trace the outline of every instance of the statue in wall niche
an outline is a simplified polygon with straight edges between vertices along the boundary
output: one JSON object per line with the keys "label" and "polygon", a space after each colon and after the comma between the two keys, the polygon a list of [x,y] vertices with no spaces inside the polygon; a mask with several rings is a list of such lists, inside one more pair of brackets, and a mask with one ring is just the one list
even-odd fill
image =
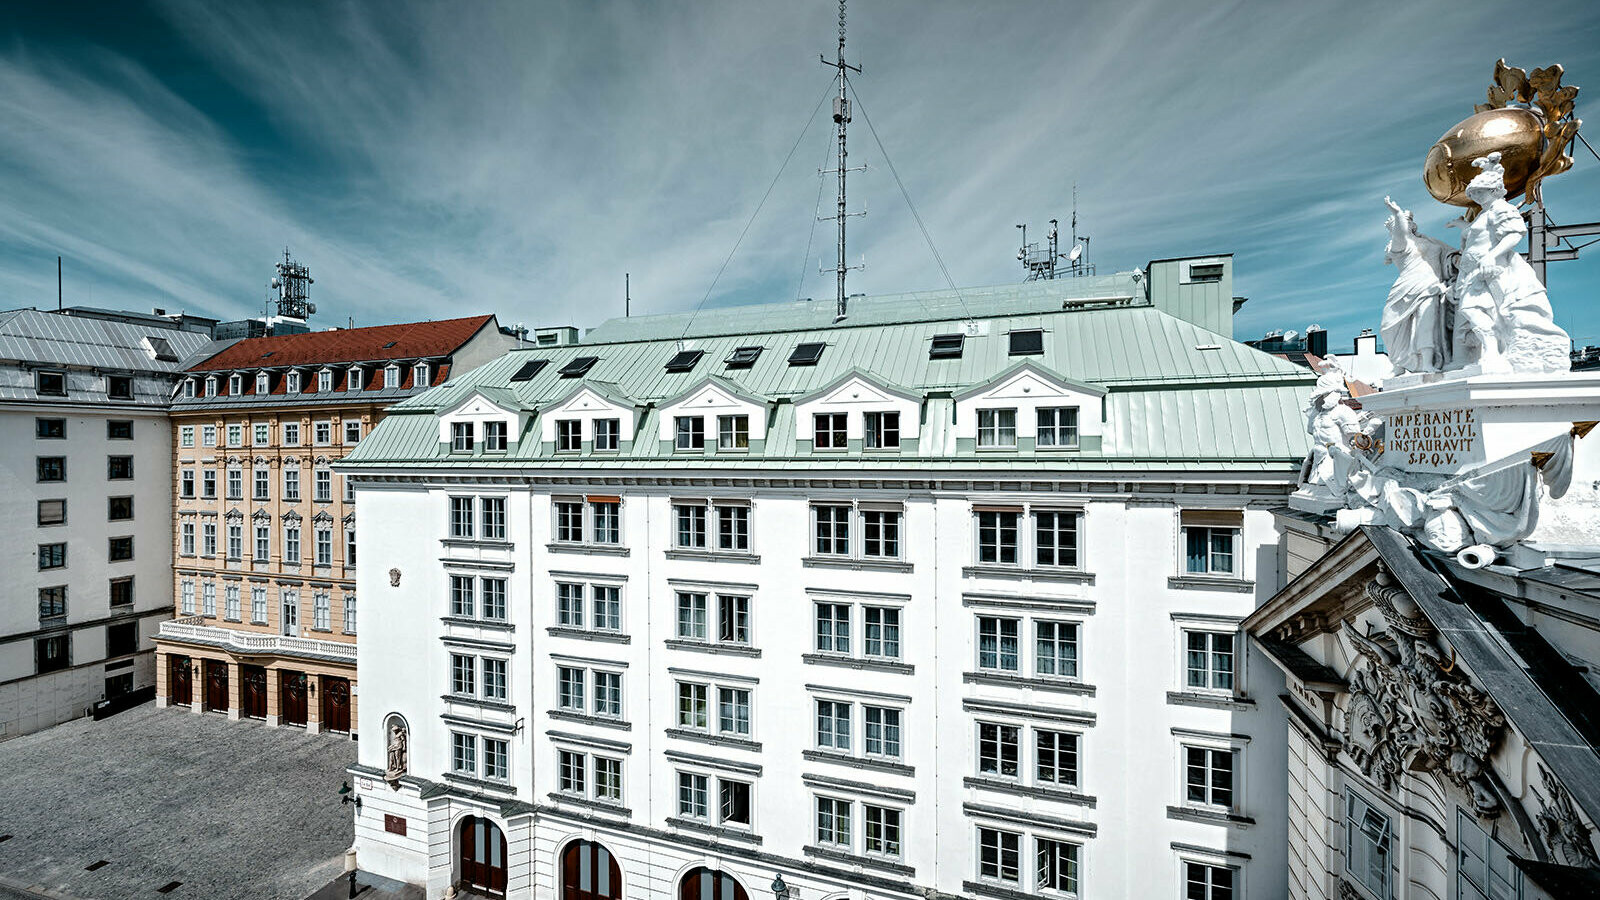
{"label": "statue in wall niche", "polygon": [[1496,816],[1502,806],[1487,774],[1488,761],[1503,737],[1507,722],[1492,700],[1459,672],[1452,652],[1448,662],[1434,642],[1435,631],[1411,597],[1381,568],[1366,590],[1384,616],[1394,648],[1346,623],[1341,631],[1362,660],[1350,677],[1343,736],[1344,750],[1362,771],[1388,790],[1393,790],[1403,773],[1429,771],[1439,774],[1468,794],[1478,815]]}
{"label": "statue in wall niche", "polygon": [[408,745],[409,739],[406,726],[398,719],[391,719],[388,730],[385,779],[392,787],[396,787],[400,778],[408,772]]}
{"label": "statue in wall niche", "polygon": [[1450,283],[1454,279],[1456,250],[1446,243],[1418,233],[1412,213],[1385,197],[1384,201],[1392,213],[1385,224],[1391,236],[1384,260],[1399,267],[1399,272],[1383,311],[1380,330],[1389,359],[1399,372],[1438,372],[1446,366],[1449,354],[1447,323],[1449,317]]}
{"label": "statue in wall niche", "polygon": [[1535,818],[1541,837],[1553,856],[1565,865],[1590,868],[1600,868],[1600,857],[1596,853],[1587,827],[1583,824],[1565,787],[1547,768],[1540,764],[1539,770],[1548,801],[1540,798],[1541,809]]}

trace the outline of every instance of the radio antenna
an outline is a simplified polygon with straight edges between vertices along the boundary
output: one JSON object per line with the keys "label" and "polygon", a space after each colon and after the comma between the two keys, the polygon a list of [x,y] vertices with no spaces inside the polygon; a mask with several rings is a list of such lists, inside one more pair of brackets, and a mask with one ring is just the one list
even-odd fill
{"label": "radio antenna", "polygon": [[[846,211],[846,175],[851,170],[847,166],[847,127],[851,119],[851,109],[847,81],[849,72],[861,73],[862,69],[847,63],[844,54],[846,38],[846,1],[839,0],[839,34],[836,60],[828,61],[825,56],[819,57],[823,65],[837,69],[839,92],[833,103],[833,118],[837,126],[837,168],[833,171],[837,176],[837,209],[835,217],[823,217],[836,219],[838,233],[837,260],[835,270],[837,286],[836,309],[836,323],[847,317],[846,272],[853,267],[847,263],[846,238],[846,223],[849,215]],[[854,171],[865,170],[864,165]]]}

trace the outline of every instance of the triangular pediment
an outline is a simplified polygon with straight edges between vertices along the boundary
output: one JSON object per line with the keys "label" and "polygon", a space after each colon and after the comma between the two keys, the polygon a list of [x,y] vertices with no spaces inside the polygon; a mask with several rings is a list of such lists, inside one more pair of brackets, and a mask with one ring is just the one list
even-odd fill
{"label": "triangular pediment", "polygon": [[957,400],[1036,400],[1041,397],[1052,398],[1086,394],[1102,398],[1106,392],[1104,388],[1072,380],[1046,369],[1030,360],[1019,363],[981,383],[955,395]]}
{"label": "triangular pediment", "polygon": [[818,403],[846,405],[863,404],[881,404],[899,401],[920,402],[920,396],[890,386],[886,380],[863,368],[855,367],[837,377],[826,385],[797,399],[796,405]]}

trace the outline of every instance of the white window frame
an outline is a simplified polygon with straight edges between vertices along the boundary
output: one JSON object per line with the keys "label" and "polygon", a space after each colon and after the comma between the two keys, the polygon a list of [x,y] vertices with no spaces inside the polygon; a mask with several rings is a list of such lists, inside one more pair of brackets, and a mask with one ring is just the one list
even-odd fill
{"label": "white window frame", "polygon": [[[1013,450],[1017,448],[1017,407],[984,407],[976,410],[977,429],[976,434],[976,447],[981,450]],[[1004,414],[1009,414],[1009,426],[1004,420],[1008,417]],[[1009,431],[1009,442],[1004,441]]]}

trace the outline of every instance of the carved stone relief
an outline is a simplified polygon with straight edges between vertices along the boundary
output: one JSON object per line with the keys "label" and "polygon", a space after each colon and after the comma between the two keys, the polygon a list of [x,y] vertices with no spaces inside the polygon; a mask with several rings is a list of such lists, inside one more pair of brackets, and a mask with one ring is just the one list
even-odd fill
{"label": "carved stone relief", "polygon": [[1554,858],[1569,866],[1600,868],[1600,859],[1596,853],[1587,827],[1582,822],[1566,789],[1554,775],[1541,764],[1539,769],[1544,788],[1549,800],[1539,797],[1541,808],[1535,818],[1542,838]]}

